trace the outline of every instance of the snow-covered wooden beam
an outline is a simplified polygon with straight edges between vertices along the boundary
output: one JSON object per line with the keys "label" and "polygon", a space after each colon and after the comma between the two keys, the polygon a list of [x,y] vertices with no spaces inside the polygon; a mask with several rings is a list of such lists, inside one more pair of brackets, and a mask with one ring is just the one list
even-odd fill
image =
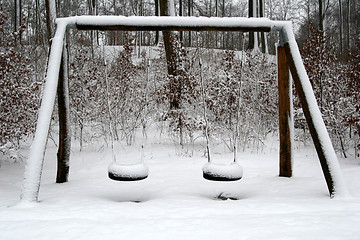
{"label": "snow-covered wooden beam", "polygon": [[161,17],[150,16],[136,17],[114,16],[81,16],[77,17],[76,16],[75,27],[81,30],[115,30],[138,31],[160,31],[164,30],[177,31],[236,31],[251,32],[255,31],[262,32],[270,32],[273,26],[271,21],[266,18],[246,18],[236,17],[232,18],[184,17],[161,16]]}
{"label": "snow-covered wooden beam", "polygon": [[57,24],[55,35],[52,39],[51,48],[43,93],[37,121],[35,136],[30,149],[29,157],[27,161],[25,170],[21,196],[22,201],[34,202],[38,200],[38,193],[39,191],[44,157],[48,136],[52,114],[54,107],[57,92],[59,72],[63,49],[65,32],[68,25],[68,21],[62,21]]}
{"label": "snow-covered wooden beam", "polygon": [[307,123],[316,149],[327,185],[331,197],[339,196],[348,196],[348,192],[344,181],[342,175],[338,160],[335,151],[328,133],[319,108],[309,79],[300,54],[293,32],[291,23],[280,23],[280,47],[284,48],[289,68],[294,81],[296,90],[299,96],[300,100]]}

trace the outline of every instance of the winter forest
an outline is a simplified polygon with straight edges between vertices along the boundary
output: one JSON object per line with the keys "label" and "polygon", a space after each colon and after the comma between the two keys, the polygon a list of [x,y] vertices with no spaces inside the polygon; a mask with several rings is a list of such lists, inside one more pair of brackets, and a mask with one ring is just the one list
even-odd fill
{"label": "winter forest", "polygon": [[[242,224],[249,229],[256,229],[256,222],[269,220],[264,226],[266,235],[257,235],[253,232],[244,232],[245,239],[281,239],[271,231],[285,212],[306,212],[290,217],[288,222],[281,222],[283,239],[297,239],[308,224],[331,220],[325,211],[314,217],[311,212],[322,205],[336,217],[319,231],[310,227],[305,239],[356,239],[359,233],[356,226],[360,221],[358,200],[349,202],[349,210],[343,210],[344,202],[336,202],[335,207],[323,200],[324,195],[313,197],[312,193],[318,191],[310,178],[295,177],[295,187],[287,186],[289,180],[275,181],[298,198],[293,204],[291,198],[283,193],[276,200],[285,198],[284,204],[269,199],[279,193],[266,187],[274,178],[257,178],[271,168],[266,160],[257,160],[269,154],[278,160],[277,147],[279,140],[279,98],[277,56],[278,32],[197,31],[117,31],[68,29],[65,46],[70,109],[71,155],[75,170],[70,169],[70,178],[74,176],[72,185],[53,185],[56,168],[56,151],[59,146],[59,125],[62,108],[60,99],[56,101],[48,137],[46,158],[51,159],[52,163],[45,163],[44,177],[44,208],[28,210],[29,206],[15,206],[15,212],[6,209],[16,204],[12,197],[19,194],[25,164],[34,135],[44,88],[50,49],[55,30],[55,18],[84,15],[147,16],[184,16],[228,18],[232,17],[259,18],[292,22],[296,40],[323,119],[337,156],[346,165],[340,165],[352,176],[359,173],[360,153],[360,3],[355,0],[88,0],[0,0],[0,190],[6,193],[0,203],[1,220],[0,239],[20,239],[21,235],[14,234],[6,217],[21,227],[21,220],[28,221],[20,212],[25,209],[36,219],[28,225],[35,227],[40,222],[42,228],[36,230],[24,227],[23,232],[33,234],[31,239],[66,239],[66,230],[73,237],[79,239],[118,239],[111,231],[126,239],[141,239],[132,228],[132,213],[150,239],[216,239],[220,237],[239,239],[232,235],[242,217],[233,215],[238,201],[231,202],[230,208],[216,201],[203,208],[205,200],[193,197],[195,190],[199,190],[202,197],[210,195],[212,200],[238,200],[244,198],[245,204],[241,209],[251,221]],[[244,156],[249,159],[243,163],[250,168],[249,179],[241,193],[235,193],[240,185],[207,185],[194,177],[184,182],[175,179],[176,174],[164,169],[170,164],[177,164],[178,174],[190,174],[185,166],[197,166],[199,162],[194,159],[210,160],[209,145],[215,157]],[[93,189],[83,188],[89,183],[77,176],[96,178],[96,169],[106,169],[107,158],[115,158],[120,151],[130,160],[136,155],[154,164],[155,177],[142,185],[125,185],[121,187],[107,183],[107,179],[94,180],[99,186]],[[292,86],[292,95],[294,118],[295,154],[306,160],[298,173],[314,174],[316,181],[323,182],[321,170],[316,174],[307,168],[314,158],[313,142],[298,93]],[[124,229],[120,231],[114,223],[109,224],[109,229],[104,228],[113,217],[113,211],[124,214]],[[99,231],[87,232],[94,225],[81,221],[91,219],[95,214],[100,220]],[[193,224],[176,237],[172,237],[179,225],[183,226],[189,218]],[[52,211],[62,217],[53,221],[46,231],[47,214]],[[224,216],[236,218],[233,224],[221,217],[213,208],[224,208]],[[70,219],[63,232],[53,235],[58,223]],[[157,197],[173,203],[163,202],[164,212],[150,201]],[[348,178],[351,190],[357,188],[359,178]],[[137,203],[117,210],[115,202]],[[156,177],[156,170],[163,170],[169,181]],[[124,195],[120,196],[106,192],[115,186]],[[251,184],[258,184],[263,195],[257,195]],[[67,175],[58,177],[56,183],[67,182]],[[100,192],[107,196],[105,207],[100,200]],[[229,229],[229,234],[217,235],[217,230]],[[252,172],[255,164],[262,167],[259,173]],[[70,206],[68,217],[60,210]],[[161,224],[158,229],[149,227],[153,222]],[[307,188],[312,189],[302,199],[302,192]],[[253,219],[252,208],[261,216]],[[208,223],[213,229],[205,228],[200,221]],[[337,222],[345,219],[347,224],[336,226]],[[310,203],[312,196],[318,205],[314,206]],[[179,190],[178,199],[170,196]],[[54,199],[63,193],[64,200]],[[288,226],[299,223],[299,229]],[[193,202],[184,201],[191,195]],[[170,149],[176,153],[163,154]],[[282,208],[280,215],[274,208]],[[83,216],[82,220],[77,219],[78,213]],[[190,188],[195,178],[194,190]],[[16,190],[10,189],[15,182]],[[327,192],[322,184],[319,188]],[[155,186],[156,191],[148,190]]]}
{"label": "winter forest", "polygon": [[[202,129],[199,71],[203,72],[207,97],[208,116],[210,124],[209,134],[227,145],[232,150],[236,111],[240,111],[241,127],[238,142],[242,149],[253,148],[260,150],[267,135],[277,133],[277,95],[275,45],[278,40],[277,33],[199,32],[179,32],[171,38],[173,57],[166,59],[162,32],[81,31],[72,30],[68,37],[69,75],[72,130],[74,138],[79,140],[80,150],[86,143],[101,138],[108,144],[111,138],[131,144],[136,131],[151,123],[156,123],[171,135],[175,142],[185,147],[195,140],[197,131]],[[175,1],[172,15],[180,16],[235,17],[267,17],[273,20],[288,20],[293,21],[299,46],[323,117],[337,152],[344,157],[358,157],[360,128],[359,69],[359,4],[355,1],[217,1]],[[1,10],[1,135],[1,151],[5,158],[19,159],[18,149],[33,133],[40,99],[51,36],[51,26],[46,8],[48,1],[19,1],[2,1]],[[160,15],[159,1],[56,1],[56,15],[60,17],[82,15],[98,15],[153,16]],[[294,91],[296,138],[305,144],[309,141],[309,135],[302,112]],[[239,86],[239,78],[242,78],[241,94],[242,98],[239,107],[236,90]],[[246,54],[243,68],[240,59],[242,49]],[[198,59],[200,55],[204,64],[199,68]],[[56,123],[57,115],[56,110],[53,117]],[[173,62],[167,67],[167,60]]]}

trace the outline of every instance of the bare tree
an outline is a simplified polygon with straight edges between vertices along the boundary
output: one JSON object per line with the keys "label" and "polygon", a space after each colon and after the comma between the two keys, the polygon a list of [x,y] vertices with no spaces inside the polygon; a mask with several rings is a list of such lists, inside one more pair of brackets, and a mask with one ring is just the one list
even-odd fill
{"label": "bare tree", "polygon": [[[155,0],[155,16],[159,16],[160,15],[159,12],[159,0]],[[158,45],[159,41],[159,31],[156,31],[155,40],[155,44],[153,45]]]}
{"label": "bare tree", "polygon": [[339,0],[339,53],[341,57],[343,53],[343,19],[342,4],[342,0]]}
{"label": "bare tree", "polygon": [[[261,32],[261,49],[263,53],[268,53],[267,39],[266,34],[265,32]],[[260,17],[264,17],[264,0],[259,0],[259,9]]]}
{"label": "bare tree", "polygon": [[351,20],[351,5],[350,0],[347,0],[347,20],[346,18],[347,26],[347,31],[346,42],[346,46],[347,52],[349,51],[350,47],[350,38],[351,28],[350,24]]}
{"label": "bare tree", "polygon": [[318,15],[319,13],[319,30],[323,32],[324,30],[324,22],[323,7],[323,2],[322,0],[318,0],[319,10]]}
{"label": "bare tree", "polygon": [[[176,54],[174,46],[174,41],[175,37],[173,32],[169,31],[163,31],[163,36],[165,48],[167,64],[168,74],[173,76],[177,75],[176,74],[177,65],[174,62],[174,58]],[[171,8],[172,9],[170,5],[173,4],[173,0],[160,0],[160,15],[163,16],[169,16],[174,15],[174,12],[171,12]],[[170,108],[173,109],[177,109],[179,108],[179,104],[178,100],[175,96],[174,99],[171,100],[170,104]],[[174,91],[176,91],[175,88]]]}
{"label": "bare tree", "polygon": [[49,40],[51,39],[55,32],[55,28],[56,10],[56,5],[55,0],[46,0],[45,2],[46,6],[46,10],[47,14],[46,13],[47,31],[47,36]]}
{"label": "bare tree", "polygon": [[[14,32],[17,32],[19,29],[21,25],[21,0],[15,0],[14,17]],[[15,43],[19,41],[20,43],[21,39],[21,35],[19,35],[18,38],[15,38]]]}
{"label": "bare tree", "polygon": [[[188,0],[188,16],[192,16],[193,14],[193,0]],[[188,38],[189,40],[188,43],[189,41],[188,45],[190,48],[191,44],[191,31],[188,32]]]}
{"label": "bare tree", "polygon": [[[249,0],[249,4],[248,13],[249,18],[253,17],[257,17],[257,0]],[[249,35],[249,44],[248,49],[256,49],[258,44],[257,36],[258,35],[253,32],[250,32]]]}

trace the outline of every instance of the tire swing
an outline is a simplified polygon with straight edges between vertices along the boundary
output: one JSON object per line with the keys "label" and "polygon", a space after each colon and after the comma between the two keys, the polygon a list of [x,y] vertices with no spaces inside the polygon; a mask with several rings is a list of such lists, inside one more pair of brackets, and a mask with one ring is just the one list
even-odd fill
{"label": "tire swing", "polygon": [[[209,125],[206,113],[207,112],[206,101],[206,96],[203,77],[202,74],[202,64],[200,55],[199,40],[199,34],[198,36],[197,47],[199,63],[200,73],[200,80],[201,92],[203,108],[203,115],[205,123],[204,129],[206,141],[206,148],[207,158],[208,162],[204,165],[202,169],[203,173],[203,178],[207,180],[216,181],[236,181],[241,179],[243,175],[243,170],[241,166],[237,163],[236,154],[237,148],[236,150],[237,141],[235,141],[234,148],[234,159],[232,163],[228,164],[220,164],[211,162],[210,148],[210,144],[208,130]],[[236,138],[237,140],[238,133],[239,115],[239,111],[238,111],[236,131]],[[241,88],[239,89],[239,96],[238,103],[240,108],[240,100]],[[240,87],[241,87],[241,79],[240,81]]]}
{"label": "tire swing", "polygon": [[116,160],[108,166],[108,175],[110,179],[117,181],[137,181],[145,179],[148,177],[148,173],[149,171],[148,166],[143,163],[131,164],[121,164],[116,162]]}
{"label": "tire swing", "polygon": [[[112,150],[112,155],[113,161],[108,167],[108,177],[113,180],[118,181],[124,181],[128,182],[133,181],[137,181],[142,180],[147,178],[149,173],[149,169],[148,167],[144,162],[142,156],[141,161],[140,161],[136,163],[129,163],[121,162],[117,160],[113,151]],[[143,145],[141,150],[142,152],[143,150]]]}
{"label": "tire swing", "polygon": [[[147,178],[149,173],[149,167],[145,164],[143,159],[144,143],[142,145],[141,152],[142,150],[141,162],[137,163],[121,163],[117,161],[114,152],[114,134],[112,130],[111,121],[112,118],[110,109],[109,86],[107,78],[106,61],[105,62],[105,68],[106,88],[108,100],[108,112],[110,120],[110,131],[111,139],[112,157],[113,161],[108,167],[108,177],[113,180],[118,181],[137,181],[142,180]],[[146,93],[145,95],[145,102],[146,100]]]}

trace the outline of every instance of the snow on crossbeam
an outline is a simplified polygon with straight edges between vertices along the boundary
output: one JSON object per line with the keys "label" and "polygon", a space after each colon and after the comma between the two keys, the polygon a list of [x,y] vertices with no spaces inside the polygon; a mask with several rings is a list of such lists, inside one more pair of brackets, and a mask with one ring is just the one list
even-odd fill
{"label": "snow on crossbeam", "polygon": [[[163,16],[159,17],[153,16],[132,16],[128,17],[122,16],[79,16],[77,17],[72,17],[72,27],[75,27],[81,30],[116,30],[139,31],[144,31],[148,30],[155,31],[166,30],[189,31],[246,31],[244,32],[256,31],[269,32],[273,27],[273,22],[266,18],[245,18],[241,17],[227,18],[222,18],[214,17],[210,18],[206,17],[183,17]],[[62,19],[58,19],[57,21],[62,21]]]}

